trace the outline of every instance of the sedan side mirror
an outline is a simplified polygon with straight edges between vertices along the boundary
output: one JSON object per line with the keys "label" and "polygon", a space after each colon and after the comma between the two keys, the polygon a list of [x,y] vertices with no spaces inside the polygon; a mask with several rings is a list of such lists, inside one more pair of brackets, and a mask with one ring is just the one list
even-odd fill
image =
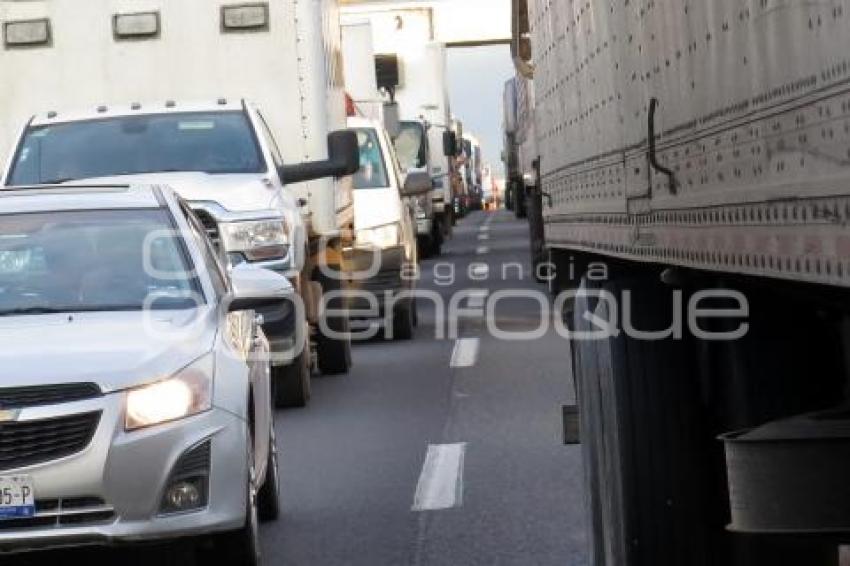
{"label": "sedan side mirror", "polygon": [[360,166],[360,159],[359,146],[356,133],[351,131],[342,130],[333,132],[328,135],[328,153],[329,157],[327,160],[306,162],[293,165],[285,165],[280,168],[280,175],[284,184],[296,183],[328,177],[339,178],[356,173]]}
{"label": "sedan side mirror", "polygon": [[401,192],[403,196],[417,196],[428,192],[432,190],[433,186],[431,178],[427,172],[421,171],[412,171],[407,176],[403,188]]}
{"label": "sedan side mirror", "polygon": [[225,301],[228,312],[251,310],[257,310],[278,305],[284,300],[291,297],[295,291],[287,278],[269,270],[242,263],[234,267],[230,274],[233,290]]}

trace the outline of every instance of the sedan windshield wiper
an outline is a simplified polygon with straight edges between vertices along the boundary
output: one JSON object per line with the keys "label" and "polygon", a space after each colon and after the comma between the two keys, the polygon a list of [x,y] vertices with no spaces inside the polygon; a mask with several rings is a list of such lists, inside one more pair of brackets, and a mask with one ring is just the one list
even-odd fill
{"label": "sedan windshield wiper", "polygon": [[78,180],[73,177],[61,177],[63,178],[58,178],[46,180],[39,183],[42,185],[60,185],[71,181]]}

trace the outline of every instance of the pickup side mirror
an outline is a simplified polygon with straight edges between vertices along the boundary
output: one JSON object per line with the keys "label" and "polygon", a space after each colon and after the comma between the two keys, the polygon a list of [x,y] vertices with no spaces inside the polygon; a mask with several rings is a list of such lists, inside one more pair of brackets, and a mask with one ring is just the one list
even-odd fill
{"label": "pickup side mirror", "polygon": [[285,165],[281,167],[279,172],[283,183],[288,184],[296,183],[328,177],[339,178],[356,173],[360,166],[359,146],[356,133],[351,131],[342,130],[333,132],[328,135],[328,153],[329,157],[327,160],[306,162],[293,165]]}
{"label": "pickup side mirror", "polygon": [[233,290],[225,300],[225,304],[228,312],[251,310],[256,310],[276,306],[294,294],[293,287],[287,278],[272,271],[247,264],[239,264],[232,269],[230,276]]}
{"label": "pickup side mirror", "polygon": [[403,196],[417,196],[428,192],[432,190],[433,186],[431,178],[427,172],[421,171],[413,171],[408,174],[405,181],[404,186],[401,192]]}
{"label": "pickup side mirror", "polygon": [[445,156],[450,157],[456,156],[457,154],[458,147],[456,134],[453,131],[447,130],[443,132],[443,152]]}

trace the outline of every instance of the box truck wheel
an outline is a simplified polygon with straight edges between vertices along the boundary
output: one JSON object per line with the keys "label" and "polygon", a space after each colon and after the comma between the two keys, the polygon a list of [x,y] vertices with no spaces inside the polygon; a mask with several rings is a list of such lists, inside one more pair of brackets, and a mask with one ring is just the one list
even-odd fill
{"label": "box truck wheel", "polygon": [[[692,369],[689,340],[638,340],[620,332],[619,336],[592,340],[573,340],[573,371],[579,403],[581,436],[591,523],[593,566],[665,566],[729,564],[717,556],[724,551],[722,514],[715,514],[717,477],[712,477],[712,448],[715,438],[704,429],[696,369]],[[625,288],[633,292],[631,308],[635,327],[645,331],[669,328],[672,320],[672,290],[648,277],[613,278],[600,287],[619,300]],[[586,332],[599,330],[583,316],[590,312],[607,320],[612,310],[608,301],[587,298],[579,293],[570,322],[571,328]],[[591,289],[593,284],[584,277],[580,289]]]}
{"label": "box truck wheel", "polygon": [[[331,331],[332,335],[326,335],[322,331],[321,324],[316,336],[316,346],[318,361],[318,367],[322,374],[329,375],[343,374],[348,372],[352,364],[350,329],[349,319],[347,315],[341,315],[332,316],[322,313],[327,329]],[[323,293],[339,292],[343,289],[342,280],[338,277],[327,277],[318,269],[314,279],[320,283]],[[336,311],[347,311],[345,298],[340,297],[332,297],[327,303],[327,308]]]}

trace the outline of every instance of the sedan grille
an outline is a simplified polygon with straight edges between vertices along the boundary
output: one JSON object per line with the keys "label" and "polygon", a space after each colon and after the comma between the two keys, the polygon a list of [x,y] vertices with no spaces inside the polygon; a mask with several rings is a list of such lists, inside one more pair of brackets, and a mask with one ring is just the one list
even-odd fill
{"label": "sedan grille", "polygon": [[202,209],[194,209],[194,212],[207,234],[210,240],[217,249],[220,249],[220,237],[218,224],[215,218],[208,212]]}
{"label": "sedan grille", "polygon": [[14,530],[63,526],[76,526],[107,522],[113,520],[115,516],[114,509],[105,503],[103,499],[96,497],[80,497],[76,498],[52,499],[40,499],[35,502],[36,512],[33,517],[0,520],[0,532]]}
{"label": "sedan grille", "polygon": [[92,440],[101,416],[101,411],[33,421],[17,421],[0,423],[0,471],[20,468],[69,456],[85,449]]}
{"label": "sedan grille", "polygon": [[99,387],[93,383],[72,383],[70,384],[63,384],[40,386],[31,386],[4,388],[0,388],[0,409],[13,409],[71,402],[100,397],[102,393]]}

